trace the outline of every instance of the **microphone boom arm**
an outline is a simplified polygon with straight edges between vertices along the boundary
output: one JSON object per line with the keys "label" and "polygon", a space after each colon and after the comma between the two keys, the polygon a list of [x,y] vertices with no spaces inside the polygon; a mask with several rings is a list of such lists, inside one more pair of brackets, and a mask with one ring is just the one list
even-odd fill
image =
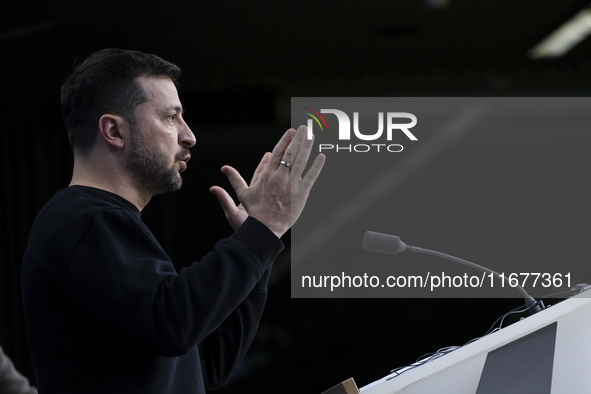
{"label": "microphone boom arm", "polygon": [[509,278],[483,266],[471,262],[457,257],[440,252],[428,249],[406,245],[405,251],[427,254],[453,261],[466,266],[489,273],[502,280],[510,287],[515,288],[522,293],[529,311],[533,314],[543,309],[543,304],[540,306],[541,301],[537,301],[526,292],[524,288],[518,285],[516,286],[512,285]]}
{"label": "microphone boom arm", "polygon": [[509,278],[501,275],[495,271],[482,266],[460,258],[432,250],[415,247],[408,245],[401,241],[399,237],[392,235],[374,232],[370,231],[366,231],[363,240],[363,246],[366,250],[394,255],[406,251],[427,254],[453,261],[460,264],[491,274],[507,283],[509,287],[516,288],[522,294],[525,299],[525,303],[530,313],[534,314],[544,309],[544,303],[540,300],[536,300],[527,293],[524,288],[518,285],[513,285],[509,280]]}
{"label": "microphone boom arm", "polygon": [[[507,277],[503,276],[492,270],[485,267],[457,257],[433,250],[410,246],[411,245],[407,245],[406,251],[427,254],[439,257],[459,263],[472,268],[486,272],[492,274],[501,279],[505,281],[510,287],[514,287],[509,281]],[[528,293],[521,287],[517,286],[516,288],[520,291],[525,298],[530,297]]]}

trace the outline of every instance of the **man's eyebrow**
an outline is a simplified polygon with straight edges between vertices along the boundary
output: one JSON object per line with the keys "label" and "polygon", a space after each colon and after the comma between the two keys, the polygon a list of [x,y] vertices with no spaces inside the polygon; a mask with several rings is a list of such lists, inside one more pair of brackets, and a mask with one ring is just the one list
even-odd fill
{"label": "man's eyebrow", "polygon": [[185,113],[185,109],[181,106],[175,105],[172,105],[165,107],[165,111],[173,110],[178,113],[184,114]]}

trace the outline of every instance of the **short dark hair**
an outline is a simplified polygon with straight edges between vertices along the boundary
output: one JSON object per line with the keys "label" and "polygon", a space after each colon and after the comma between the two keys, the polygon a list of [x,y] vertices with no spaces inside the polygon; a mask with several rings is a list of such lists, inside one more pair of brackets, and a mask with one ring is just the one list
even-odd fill
{"label": "short dark hair", "polygon": [[64,123],[68,131],[70,142],[74,151],[83,155],[88,154],[93,147],[96,139],[98,128],[98,121],[102,115],[109,113],[121,116],[131,123],[135,123],[133,112],[136,107],[147,100],[146,93],[136,79],[141,76],[164,76],[170,78],[177,86],[182,70],[177,66],[155,55],[135,51],[116,49],[105,49],[94,53],[84,60],[65,81],[61,90],[61,110]]}

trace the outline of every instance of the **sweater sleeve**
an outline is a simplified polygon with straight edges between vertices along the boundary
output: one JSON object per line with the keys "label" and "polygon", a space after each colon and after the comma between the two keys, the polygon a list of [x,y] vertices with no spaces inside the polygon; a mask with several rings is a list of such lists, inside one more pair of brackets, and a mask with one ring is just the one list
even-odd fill
{"label": "sweater sleeve", "polygon": [[[233,371],[244,357],[253,341],[264,309],[267,295],[266,290],[252,291],[245,300],[215,331],[199,344],[199,351],[201,359],[202,370],[206,389],[217,389],[226,384]],[[262,287],[267,285],[271,270],[270,267],[265,273],[258,286]]]}
{"label": "sweater sleeve", "polygon": [[[102,209],[95,212],[87,229],[72,249],[64,277],[64,285],[70,299],[84,311],[113,332],[140,347],[164,356],[175,356],[183,354],[219,329],[213,337],[224,336],[224,332],[238,334],[237,345],[229,352],[240,353],[242,347],[252,340],[264,303],[265,276],[284,244],[257,219],[248,218],[231,237],[220,241],[203,259],[176,273],[171,262],[154,237],[140,220],[122,209]],[[234,327],[229,332],[227,326]]]}

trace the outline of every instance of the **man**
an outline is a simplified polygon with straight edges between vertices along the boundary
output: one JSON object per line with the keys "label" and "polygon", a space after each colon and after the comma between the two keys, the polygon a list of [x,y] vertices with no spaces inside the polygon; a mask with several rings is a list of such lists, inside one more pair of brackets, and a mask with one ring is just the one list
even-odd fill
{"label": "man", "polygon": [[2,347],[0,345],[0,394],[37,394],[36,388],[30,385],[28,379],[16,370],[11,360],[3,351]]}
{"label": "man", "polygon": [[266,301],[266,285],[273,261],[284,246],[279,239],[293,224],[303,209],[309,192],[321,170],[325,157],[319,154],[307,173],[303,174],[312,146],[304,127],[286,132],[271,153],[264,155],[249,185],[233,167],[225,166],[221,170],[228,178],[240,202],[237,206],[225,190],[217,186],[211,187],[235,232],[232,236],[217,243],[210,254],[177,273],[168,257],[140,219],[140,212],[155,194],[180,189],[195,138],[182,116],[182,108],[175,85],[180,73],[178,67],[156,56],[138,52],[109,49],[95,53],[78,66],[62,87],[62,112],[74,153],[74,169],[70,186],[57,192],[39,213],[33,226],[23,262],[22,283],[28,335],[40,393],[202,393],[223,384],[250,346]]}

